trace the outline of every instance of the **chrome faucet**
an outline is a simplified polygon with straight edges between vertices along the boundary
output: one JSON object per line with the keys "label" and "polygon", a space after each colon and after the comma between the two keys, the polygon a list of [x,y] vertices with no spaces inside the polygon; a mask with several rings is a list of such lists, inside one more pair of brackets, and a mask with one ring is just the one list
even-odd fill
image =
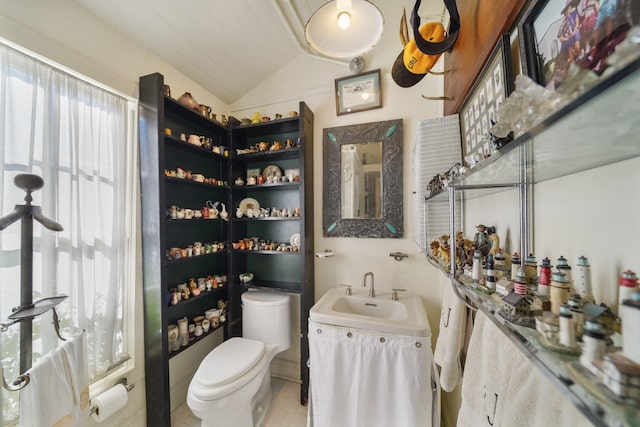
{"label": "chrome faucet", "polygon": [[364,274],[363,281],[363,287],[366,287],[367,276],[371,278],[371,284],[369,292],[369,297],[373,299],[376,295],[375,296],[374,281],[374,276],[373,272],[368,272]]}

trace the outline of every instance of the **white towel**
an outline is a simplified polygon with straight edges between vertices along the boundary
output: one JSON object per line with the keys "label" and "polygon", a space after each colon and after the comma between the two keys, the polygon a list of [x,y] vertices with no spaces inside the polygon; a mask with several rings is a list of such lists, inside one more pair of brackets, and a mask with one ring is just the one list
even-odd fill
{"label": "white towel", "polygon": [[89,375],[87,354],[86,335],[83,330],[64,342],[61,346],[66,355],[68,362],[68,380],[72,387],[74,400],[74,418],[76,425],[82,423],[89,415]]}
{"label": "white towel", "polygon": [[87,413],[88,396],[87,381],[86,343],[83,332],[68,340],[38,361],[27,373],[31,380],[20,392],[20,427],[65,427],[78,426],[84,420],[83,413]]}
{"label": "white towel", "polygon": [[562,426],[569,425],[573,427],[592,425],[537,368],[533,366],[519,349],[482,312],[478,311],[469,347],[462,387],[462,403],[456,424],[460,427],[497,427],[506,426],[533,427]]}
{"label": "white towel", "polygon": [[439,333],[436,344],[434,355],[435,363],[440,366],[440,382],[442,389],[448,392],[453,391],[460,382],[462,377],[461,358],[461,352],[464,347],[468,314],[466,306],[454,293],[450,279],[442,273],[440,275],[440,284],[443,288],[442,308],[439,329]]}

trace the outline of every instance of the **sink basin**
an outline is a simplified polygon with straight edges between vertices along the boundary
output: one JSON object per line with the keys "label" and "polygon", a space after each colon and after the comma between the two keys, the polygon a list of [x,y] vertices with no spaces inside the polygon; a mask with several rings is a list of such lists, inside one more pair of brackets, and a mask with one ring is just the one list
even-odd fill
{"label": "sink basin", "polygon": [[430,335],[430,329],[425,310],[420,298],[415,295],[400,294],[397,301],[391,300],[391,293],[379,292],[375,298],[369,298],[367,289],[354,289],[352,295],[346,295],[344,288],[332,288],[310,309],[310,320],[321,323],[350,328],[357,328],[395,334],[426,337]]}

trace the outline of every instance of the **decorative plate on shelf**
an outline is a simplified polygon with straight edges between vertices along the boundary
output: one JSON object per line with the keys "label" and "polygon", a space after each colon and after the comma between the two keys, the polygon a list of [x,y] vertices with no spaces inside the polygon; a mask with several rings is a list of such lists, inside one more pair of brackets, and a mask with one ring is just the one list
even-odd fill
{"label": "decorative plate on shelf", "polygon": [[296,233],[292,235],[290,239],[290,243],[292,246],[299,247],[300,245],[300,234],[298,233]]}
{"label": "decorative plate on shelf", "polygon": [[282,171],[278,166],[274,165],[268,165],[270,166],[266,166],[262,172],[262,176],[264,177],[265,181],[268,181],[268,177],[271,176],[273,180],[273,178],[278,177],[276,178],[281,178],[282,174]]}
{"label": "decorative plate on shelf", "polygon": [[239,205],[240,209],[244,211],[245,213],[249,209],[253,210],[258,209],[260,209],[260,205],[258,201],[256,199],[252,198],[246,198],[242,200],[241,200]]}

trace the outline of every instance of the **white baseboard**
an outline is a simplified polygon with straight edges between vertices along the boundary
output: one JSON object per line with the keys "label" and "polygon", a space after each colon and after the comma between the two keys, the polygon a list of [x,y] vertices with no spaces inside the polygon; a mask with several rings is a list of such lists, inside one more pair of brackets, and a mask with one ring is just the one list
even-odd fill
{"label": "white baseboard", "polygon": [[293,361],[275,357],[271,364],[271,376],[291,381],[297,382],[301,382],[300,373],[300,365],[298,361]]}

